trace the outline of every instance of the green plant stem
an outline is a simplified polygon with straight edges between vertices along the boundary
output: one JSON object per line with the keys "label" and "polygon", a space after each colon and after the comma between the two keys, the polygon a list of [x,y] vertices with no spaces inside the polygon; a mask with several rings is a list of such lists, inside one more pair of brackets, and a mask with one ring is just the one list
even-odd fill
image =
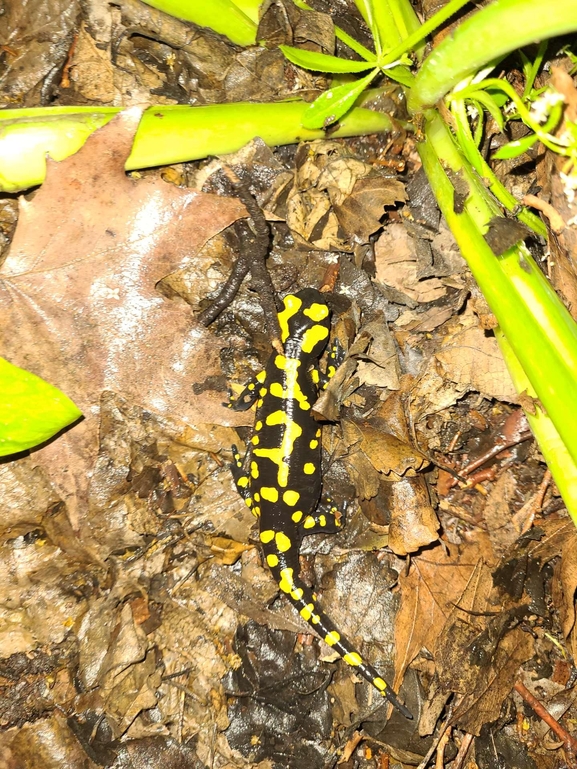
{"label": "green plant stem", "polygon": [[[188,161],[212,155],[226,154],[236,151],[257,135],[271,146],[324,138],[324,130],[308,130],[302,127],[303,114],[311,105],[300,100],[273,104],[236,103],[202,107],[176,106],[151,107],[145,112],[137,133],[132,151],[125,166],[128,170]],[[58,161],[76,152],[92,132],[109,121],[121,108],[57,107],[0,111],[0,190],[14,192],[42,183],[45,176],[46,153]],[[362,108],[355,108],[342,119],[334,136],[354,136],[391,130],[391,120],[387,115]],[[367,92],[365,99],[371,98],[371,92]]]}
{"label": "green plant stem", "polygon": [[409,96],[408,107],[414,115],[433,105],[462,80],[476,72],[488,63],[514,50],[536,41],[572,32],[577,29],[577,3],[573,0],[496,0],[465,21],[428,56],[419,73]]}
{"label": "green plant stem", "polygon": [[[500,257],[495,256],[482,236],[493,213],[493,205],[476,181],[474,175],[458,151],[447,128],[437,113],[432,111],[427,116],[425,131],[426,140],[418,147],[422,162],[440,207],[479,286],[526,375],[563,441],[572,459],[577,462],[577,415],[574,405],[577,400],[577,326],[523,246],[514,247]],[[447,168],[468,181],[471,193],[463,212],[458,214],[454,210],[454,188],[444,168]]]}
{"label": "green plant stem", "polygon": [[[200,2],[190,2],[190,0],[143,0],[149,5],[170,15],[211,29],[226,36],[233,42],[242,46],[254,45],[256,41],[257,25],[254,19],[242,11],[238,4],[229,0],[200,0]],[[253,10],[251,15],[255,15]]]}
{"label": "green plant stem", "polygon": [[[552,422],[538,406],[535,414],[525,411],[531,429],[537,440],[544,458],[562,497],[573,520],[577,525],[577,465],[569,453],[564,443]],[[500,329],[496,329],[495,334],[508,369],[516,389],[520,393],[525,393],[532,398],[538,397],[526,376],[508,341]]]}

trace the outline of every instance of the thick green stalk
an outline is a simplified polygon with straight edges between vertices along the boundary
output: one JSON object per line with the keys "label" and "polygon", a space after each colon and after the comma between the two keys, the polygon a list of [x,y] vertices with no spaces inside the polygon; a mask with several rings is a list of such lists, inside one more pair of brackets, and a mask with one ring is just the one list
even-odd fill
{"label": "thick green stalk", "polygon": [[531,43],[577,30],[577,2],[573,0],[496,0],[458,26],[426,59],[417,77],[408,99],[409,109],[413,114],[435,104],[449,91],[466,77],[472,75],[488,63],[508,53]]}
{"label": "thick green stalk", "polygon": [[[145,112],[137,133],[132,151],[126,163],[127,170],[187,161],[236,151],[257,135],[271,146],[293,143],[326,137],[324,130],[307,130],[302,127],[303,112],[311,106],[301,100],[272,104],[235,103],[201,107],[179,106],[151,107]],[[76,152],[92,132],[109,121],[121,108],[57,107],[0,111],[0,190],[14,192],[42,183],[45,176],[46,153],[58,161]],[[354,136],[391,130],[391,120],[387,115],[356,107],[342,119],[334,136]]]}
{"label": "thick green stalk", "polygon": [[[532,431],[537,440],[544,458],[562,497],[573,520],[577,524],[577,466],[552,422],[542,409],[537,408],[535,414],[525,412]],[[533,398],[538,398],[525,374],[509,343],[500,329],[496,329],[495,334],[508,369],[516,389],[520,393],[524,393]]]}
{"label": "thick green stalk", "polygon": [[253,18],[243,12],[240,7],[231,0],[202,0],[198,2],[190,2],[190,0],[143,0],[149,5],[178,18],[195,23],[200,26],[208,27],[217,32],[226,36],[233,42],[239,45],[246,46],[254,45],[256,41],[257,25]]}
{"label": "thick green stalk", "polygon": [[[577,414],[574,405],[577,401],[577,326],[523,246],[513,248],[500,257],[495,256],[482,236],[493,213],[493,205],[458,151],[448,129],[435,111],[427,115],[426,140],[418,147],[422,162],[440,207],[483,294],[500,325],[528,379],[562,439],[573,460],[577,462]],[[454,210],[454,188],[446,172],[446,168],[468,180],[471,193],[463,212],[458,214]]]}

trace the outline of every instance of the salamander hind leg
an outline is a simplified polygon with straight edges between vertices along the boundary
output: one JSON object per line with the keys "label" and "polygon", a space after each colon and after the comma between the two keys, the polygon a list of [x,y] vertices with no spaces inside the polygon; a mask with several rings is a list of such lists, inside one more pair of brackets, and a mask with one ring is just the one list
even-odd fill
{"label": "salamander hind leg", "polygon": [[304,517],[301,522],[302,532],[303,536],[321,533],[335,533],[341,530],[344,523],[345,513],[336,506],[334,501],[331,497],[324,495],[313,513]]}
{"label": "salamander hind leg", "polygon": [[[406,717],[412,719],[412,714],[399,700],[388,684],[371,665],[367,663],[354,647],[335,626],[319,607],[315,594],[306,586],[299,581],[294,566],[290,566],[283,553],[276,550],[273,539],[268,542],[262,541],[267,562],[277,581],[281,591],[289,598],[300,614],[322,639],[342,657],[344,661],[376,688],[382,696],[386,697],[393,706]],[[268,540],[268,534],[263,538]]]}

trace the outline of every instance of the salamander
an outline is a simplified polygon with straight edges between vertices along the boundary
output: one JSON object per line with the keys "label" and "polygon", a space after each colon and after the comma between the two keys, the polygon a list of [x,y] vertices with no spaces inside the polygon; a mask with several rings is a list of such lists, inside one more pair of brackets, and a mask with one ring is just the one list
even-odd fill
{"label": "salamander", "polygon": [[[256,401],[254,432],[244,460],[233,446],[234,462],[231,468],[239,492],[259,522],[259,536],[265,559],[281,590],[322,639],[408,718],[412,718],[410,711],[400,702],[385,680],[360,654],[319,607],[317,597],[299,578],[299,548],[303,536],[320,532],[333,533],[341,527],[341,515],[329,497],[322,497],[321,454],[321,428],[310,413],[323,379],[318,368],[318,361],[327,343],[330,330],[330,311],[320,292],[308,288],[284,297],[284,307],[278,314],[284,354],[273,353],[266,367],[231,405],[238,410],[246,409]],[[327,375],[334,373],[334,368],[329,365]]]}

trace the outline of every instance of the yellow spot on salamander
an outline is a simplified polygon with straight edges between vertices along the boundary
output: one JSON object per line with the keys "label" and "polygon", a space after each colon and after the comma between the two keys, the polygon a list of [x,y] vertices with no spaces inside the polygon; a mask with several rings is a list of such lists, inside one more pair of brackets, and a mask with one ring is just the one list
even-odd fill
{"label": "yellow spot on salamander", "polygon": [[289,400],[293,399],[297,401],[301,409],[309,411],[312,406],[302,391],[298,378],[298,370],[302,362],[297,358],[288,357],[284,359],[284,370],[285,374],[284,379],[286,385],[285,389],[280,382],[273,382],[270,386],[270,394],[280,399]]}
{"label": "yellow spot on salamander", "polygon": [[377,688],[381,691],[385,691],[387,687],[387,685],[385,681],[381,678],[379,677],[375,677],[372,682],[376,688]]}
{"label": "yellow spot on salamander", "polygon": [[283,493],[283,500],[287,505],[291,506],[295,506],[300,498],[300,494],[297,492],[292,490],[288,490]]}
{"label": "yellow spot on salamander", "polygon": [[305,529],[309,529],[314,527],[316,522],[312,516],[307,516],[304,522],[303,526]]}
{"label": "yellow spot on salamander", "polygon": [[318,371],[317,369],[313,369],[310,373],[313,383],[318,384],[320,380],[320,376]]}
{"label": "yellow spot on salamander", "polygon": [[270,394],[275,397],[282,399],[286,396],[282,386],[279,382],[273,382],[270,386]]}
{"label": "yellow spot on salamander", "polygon": [[257,492],[255,492],[253,496],[255,502],[260,502],[260,494]]}
{"label": "yellow spot on salamander", "polygon": [[269,567],[273,568],[277,566],[278,566],[279,560],[277,555],[273,553],[266,556],[266,560]]}
{"label": "yellow spot on salamander", "polygon": [[247,385],[247,389],[251,391],[255,389],[255,385],[254,383],[250,383]]}
{"label": "yellow spot on salamander", "polygon": [[255,424],[254,429],[257,431],[261,430],[263,426],[263,424],[261,420],[258,420]]}
{"label": "yellow spot on salamander", "polygon": [[274,503],[278,501],[279,495],[278,490],[274,487],[261,487],[260,492],[262,498],[266,500]]}
{"label": "yellow spot on salamander", "polygon": [[262,407],[263,403],[263,402],[262,398],[261,398],[257,400],[256,404],[257,408],[258,408]]}
{"label": "yellow spot on salamander", "polygon": [[284,552],[288,551],[291,547],[291,542],[288,536],[287,536],[282,532],[277,532],[275,536],[275,541],[277,547],[280,552]]}
{"label": "yellow spot on salamander", "polygon": [[317,438],[320,438],[321,434],[321,428],[318,428],[315,434]]}
{"label": "yellow spot on salamander", "polygon": [[245,501],[246,505],[250,508],[252,507],[253,500],[250,498],[246,498]]}
{"label": "yellow spot on salamander", "polygon": [[324,637],[324,641],[330,646],[334,645],[340,641],[340,634],[336,631],[331,631]]}
{"label": "yellow spot on salamander", "polygon": [[250,466],[252,478],[257,479],[259,476],[259,471],[257,463],[253,461]]}
{"label": "yellow spot on salamander", "polygon": [[260,541],[266,544],[270,542],[274,539],[275,534],[273,530],[265,530],[260,533]]}
{"label": "yellow spot on salamander", "polygon": [[314,439],[312,440],[311,440],[309,445],[311,449],[315,449],[317,448],[319,444],[318,440]]}
{"label": "yellow spot on salamander", "polygon": [[302,304],[302,300],[294,295],[288,294],[283,300],[285,309],[278,313],[278,319],[281,332],[281,339],[284,344],[290,335],[289,325],[289,321],[293,316],[297,314]]}
{"label": "yellow spot on salamander", "polygon": [[283,411],[279,410],[268,415],[266,419],[266,424],[270,426],[277,425],[285,425],[285,430],[283,431],[281,444],[279,448],[265,449],[255,449],[253,453],[257,456],[267,458],[277,465],[278,469],[277,480],[278,486],[283,488],[287,487],[289,466],[284,457],[290,457],[293,451],[295,442],[302,434],[302,428]]}
{"label": "yellow spot on salamander", "polygon": [[305,474],[310,475],[314,474],[316,469],[314,464],[309,462],[310,463],[305,463],[303,470]]}
{"label": "yellow spot on salamander", "polygon": [[259,436],[255,435],[251,438],[251,443],[254,445],[258,445],[260,441]]}
{"label": "yellow spot on salamander", "polygon": [[287,567],[282,569],[280,573],[281,578],[279,583],[279,587],[284,593],[289,593],[295,588],[293,578],[293,568]]}
{"label": "yellow spot on salamander", "polygon": [[259,506],[256,506],[252,508],[252,510],[253,514],[257,517],[259,517],[261,513],[261,510]]}
{"label": "yellow spot on salamander", "polygon": [[293,522],[298,523],[302,520],[303,516],[303,512],[301,511],[297,511],[293,513],[291,517]]}
{"label": "yellow spot on salamander", "polygon": [[312,353],[316,346],[325,340],[326,340],[329,334],[328,328],[320,325],[314,325],[306,330],[303,336],[301,348],[304,353]]}
{"label": "yellow spot on salamander", "polygon": [[[326,516],[321,514],[318,519],[319,524],[321,527],[325,527],[327,522],[326,521]],[[255,497],[256,499],[256,494]]]}
{"label": "yellow spot on salamander", "polygon": [[328,316],[329,310],[326,304],[314,303],[310,307],[303,310],[303,314],[312,319],[316,323],[320,322]]}
{"label": "yellow spot on salamander", "polygon": [[343,656],[344,661],[348,664],[352,666],[358,666],[363,664],[361,656],[356,652],[349,652]]}
{"label": "yellow spot on salamander", "polygon": [[297,588],[291,592],[291,597],[296,601],[302,599],[304,592],[302,588]]}
{"label": "yellow spot on salamander", "polygon": [[259,394],[262,398],[263,397],[267,394],[267,389],[266,387],[262,387],[261,389],[260,387]]}
{"label": "yellow spot on salamander", "polygon": [[237,485],[241,488],[247,488],[249,483],[249,479],[245,476],[241,476],[237,481]]}
{"label": "yellow spot on salamander", "polygon": [[314,610],[314,604],[310,603],[306,605],[308,606],[302,608],[299,613],[300,613],[303,618],[308,622],[311,618]]}
{"label": "yellow spot on salamander", "polygon": [[276,367],[280,370],[285,370],[286,364],[286,357],[280,354],[275,356],[274,362]]}
{"label": "yellow spot on salamander", "polygon": [[266,378],[266,371],[262,371],[254,378],[261,384],[265,382]]}

